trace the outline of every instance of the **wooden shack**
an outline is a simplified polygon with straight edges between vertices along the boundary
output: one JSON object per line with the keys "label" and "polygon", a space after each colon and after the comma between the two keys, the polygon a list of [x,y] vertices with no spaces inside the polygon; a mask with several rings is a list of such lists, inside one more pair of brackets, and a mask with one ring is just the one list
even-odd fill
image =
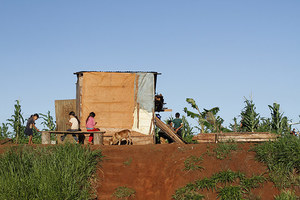
{"label": "wooden shack", "polygon": [[156,83],[158,72],[116,72],[94,71],[82,71],[74,73],[77,77],[76,90],[76,112],[81,122],[81,129],[85,131],[85,122],[90,112],[96,113],[95,120],[97,123],[96,127],[106,131],[104,138],[104,144],[106,144],[108,140],[114,132],[125,129],[129,129],[133,131],[133,143],[138,144],[143,144],[154,143],[154,123],[155,101]]}

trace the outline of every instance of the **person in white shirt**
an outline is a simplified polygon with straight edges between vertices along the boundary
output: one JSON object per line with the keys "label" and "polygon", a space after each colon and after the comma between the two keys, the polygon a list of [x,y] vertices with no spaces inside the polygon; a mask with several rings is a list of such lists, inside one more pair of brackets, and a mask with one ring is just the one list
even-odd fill
{"label": "person in white shirt", "polygon": [[[70,126],[70,129],[66,130],[69,131],[77,131],[81,130],[79,128],[79,124],[80,124],[79,120],[75,114],[75,112],[71,111],[69,114],[70,120],[68,121],[70,122],[66,124]],[[79,142],[78,137],[74,134],[72,134],[72,135],[77,143]],[[65,139],[66,135],[65,133],[65,135],[61,137],[62,142]]]}

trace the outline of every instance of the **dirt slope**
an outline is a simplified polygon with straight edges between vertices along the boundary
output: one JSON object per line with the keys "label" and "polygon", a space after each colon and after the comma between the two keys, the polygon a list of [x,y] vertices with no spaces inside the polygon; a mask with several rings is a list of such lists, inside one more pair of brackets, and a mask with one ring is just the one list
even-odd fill
{"label": "dirt slope", "polygon": [[[228,169],[244,172],[248,176],[255,174],[261,174],[267,171],[266,167],[254,159],[255,152],[247,152],[253,144],[248,144],[239,144],[239,150],[233,153],[230,159],[220,160],[213,156],[204,152],[211,152],[215,148],[215,144],[175,145],[177,144],[155,145],[133,146],[94,146],[95,149],[102,149],[105,157],[98,171],[99,179],[97,191],[98,199],[114,199],[112,196],[114,189],[120,186],[125,186],[132,188],[136,191],[136,199],[147,200],[163,200],[171,199],[176,189],[185,185],[188,183],[200,178],[208,177],[217,172]],[[202,165],[205,169],[201,171],[191,171],[189,172],[183,171],[185,159],[191,155],[199,156],[203,154],[204,161]],[[268,182],[261,188],[256,189],[252,192],[263,200],[274,199],[274,195],[279,193],[278,189],[274,188],[272,183]],[[207,192],[203,192],[207,199],[216,199],[216,193]]]}

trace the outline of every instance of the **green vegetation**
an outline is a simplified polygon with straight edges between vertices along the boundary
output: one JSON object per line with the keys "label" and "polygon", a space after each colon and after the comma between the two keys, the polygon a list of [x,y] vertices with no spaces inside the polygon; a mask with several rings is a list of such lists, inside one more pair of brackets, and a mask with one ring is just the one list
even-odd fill
{"label": "green vegetation", "polygon": [[218,143],[217,147],[213,150],[215,153],[217,158],[222,160],[223,159],[227,158],[227,157],[231,156],[231,152],[234,151],[236,151],[238,148],[237,142],[236,144],[233,140],[230,140],[230,141]]}
{"label": "green vegetation", "polygon": [[288,120],[287,117],[283,116],[283,113],[280,113],[280,104],[274,103],[273,102],[273,106],[269,105],[268,105],[271,112],[271,123],[273,131],[279,134],[285,133],[289,133],[290,128],[288,124]]}
{"label": "green vegetation", "polygon": [[114,197],[121,199],[127,199],[131,197],[134,198],[135,196],[136,191],[133,189],[129,188],[125,186],[121,186],[121,187],[116,188],[114,193],[113,194]]}
{"label": "green vegetation", "polygon": [[275,200],[299,200],[300,198],[299,196],[296,196],[294,192],[288,190],[286,191],[281,192],[278,196],[275,196]]}
{"label": "green vegetation", "polygon": [[44,127],[44,129],[42,130],[47,131],[54,131],[56,127],[54,120],[50,113],[50,111],[48,111],[47,114],[45,114],[39,113],[40,117],[43,121],[41,123]]}
{"label": "green vegetation", "polygon": [[235,186],[229,185],[231,186],[226,186],[220,189],[219,188],[218,195],[217,197],[221,200],[242,200],[243,198],[242,199],[243,193],[242,188],[239,186]]}
{"label": "green vegetation", "polygon": [[241,113],[242,120],[241,121],[242,130],[248,132],[253,132],[258,129],[259,121],[260,118],[258,113],[256,113],[255,108],[256,110],[255,104],[254,104],[252,99],[250,100],[249,100],[245,98],[245,102],[246,104],[242,112]]}
{"label": "green vegetation", "polygon": [[132,158],[130,158],[122,164],[125,164],[123,165],[129,166],[132,162]]}
{"label": "green vegetation", "polygon": [[200,170],[205,168],[200,165],[201,164],[203,160],[202,156],[198,157],[197,157],[193,155],[191,156],[189,156],[184,162],[185,167],[184,169],[185,171]]}
{"label": "green vegetation", "polygon": [[2,122],[2,126],[0,126],[0,139],[8,138],[10,133],[8,130],[8,128],[9,128],[7,124],[3,123]]}
{"label": "green vegetation", "polygon": [[96,165],[102,156],[101,151],[92,151],[87,147],[83,147],[79,145],[65,144],[67,145],[55,145],[57,146],[35,148],[28,146],[21,146],[13,147],[7,152],[0,155],[0,199],[56,199],[60,199],[71,200],[76,199],[80,200],[85,199],[92,199],[94,192],[91,183],[95,178],[94,174],[96,169]]}
{"label": "green vegetation", "polygon": [[259,175],[254,175],[251,177],[247,178],[244,173],[240,172],[236,172],[229,170],[225,170],[212,175],[210,178],[205,178],[197,180],[193,183],[189,183],[183,187],[178,189],[172,197],[176,200],[193,199],[202,199],[205,197],[199,193],[204,190],[212,191],[216,190],[218,194],[218,198],[224,200],[241,199],[250,197],[251,193],[251,189],[258,187],[266,180],[263,176]]}
{"label": "green vegetation", "polygon": [[270,177],[277,187],[283,187],[300,186],[300,174],[299,176],[300,168],[300,138],[291,135],[287,135],[279,138],[273,142],[266,142],[256,146],[253,150],[256,152],[256,156],[259,161],[263,162],[267,165],[270,172]]}
{"label": "green vegetation", "polygon": [[10,123],[7,124],[10,125],[12,128],[15,134],[15,143],[19,143],[19,140],[22,138],[24,138],[24,132],[25,128],[24,123],[24,119],[21,112],[21,106],[19,100],[16,100],[16,104],[14,106],[14,113],[11,117],[13,118],[6,120]]}

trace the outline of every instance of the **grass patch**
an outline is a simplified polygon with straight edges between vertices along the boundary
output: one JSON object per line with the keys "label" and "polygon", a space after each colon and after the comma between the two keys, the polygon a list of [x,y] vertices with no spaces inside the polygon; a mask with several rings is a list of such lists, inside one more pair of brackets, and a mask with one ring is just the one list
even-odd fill
{"label": "grass patch", "polygon": [[191,156],[189,156],[184,162],[185,167],[184,170],[185,171],[200,170],[205,168],[200,165],[201,164],[203,160],[202,156],[198,157],[197,157],[193,155]]}
{"label": "grass patch", "polygon": [[129,188],[125,186],[121,186],[121,187],[116,188],[114,193],[113,194],[114,197],[121,199],[128,199],[130,197],[134,198],[135,196],[136,191],[133,189]]}
{"label": "grass patch", "polygon": [[129,166],[132,162],[132,158],[129,158],[127,161],[123,162],[124,165]]}
{"label": "grass patch", "polygon": [[222,160],[230,156],[232,151],[236,151],[238,149],[238,145],[232,140],[231,140],[227,142],[224,142],[218,143],[217,147],[213,150],[215,153],[217,158]]}
{"label": "grass patch", "polygon": [[273,142],[266,142],[260,145],[256,145],[253,149],[256,153],[256,158],[261,162],[265,163],[268,167],[270,174],[271,179],[277,187],[281,188],[285,188],[293,186],[300,186],[300,174],[299,176],[300,168],[300,138],[295,136],[287,135],[288,136],[283,136],[279,138]]}
{"label": "grass patch", "polygon": [[294,192],[289,190],[285,191],[284,191],[279,194],[280,195],[275,196],[275,198],[273,199],[278,200],[299,200],[300,198],[299,196],[296,196]]}
{"label": "grass patch", "polygon": [[95,193],[91,185],[92,180],[95,179],[94,174],[96,170],[96,165],[102,156],[101,151],[92,151],[87,147],[83,147],[79,145],[66,144],[47,147],[39,147],[35,148],[28,146],[19,146],[11,148],[10,150],[0,156],[0,199],[32,199],[36,200],[41,199],[63,199],[67,200],[76,199],[91,199]]}
{"label": "grass patch", "polygon": [[226,186],[220,189],[219,188],[218,195],[218,199],[223,200],[242,200],[243,198],[243,192],[241,187],[239,186],[233,186],[229,185],[231,186]]}
{"label": "grass patch", "polygon": [[[223,200],[230,199],[237,199],[239,200],[245,198],[249,199],[252,194],[251,189],[258,187],[266,180],[263,176],[259,175],[255,175],[247,178],[244,173],[240,172],[235,172],[230,170],[226,170],[213,174],[209,179],[208,177],[198,180],[193,183],[189,183],[185,186],[176,190],[175,194],[173,195],[173,199],[177,200],[192,199],[201,199],[205,197],[199,193],[204,190],[213,191],[217,191],[219,199]],[[234,184],[234,186],[231,185]]]}

